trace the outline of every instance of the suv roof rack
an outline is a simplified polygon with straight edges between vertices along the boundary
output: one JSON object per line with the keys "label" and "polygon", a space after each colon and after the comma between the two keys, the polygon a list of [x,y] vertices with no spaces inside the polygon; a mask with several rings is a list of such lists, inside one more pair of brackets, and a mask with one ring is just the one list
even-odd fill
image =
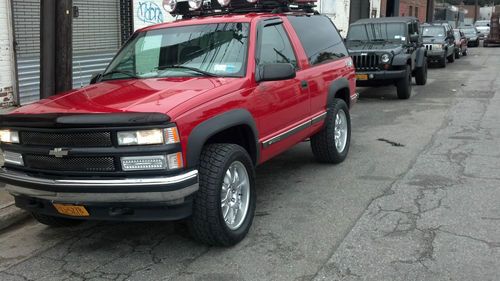
{"label": "suv roof rack", "polygon": [[314,9],[316,5],[317,0],[164,0],[163,3],[164,8],[173,15],[181,15],[186,18],[215,15],[234,14],[257,13],[267,12],[268,13],[288,13],[292,12],[317,13]]}

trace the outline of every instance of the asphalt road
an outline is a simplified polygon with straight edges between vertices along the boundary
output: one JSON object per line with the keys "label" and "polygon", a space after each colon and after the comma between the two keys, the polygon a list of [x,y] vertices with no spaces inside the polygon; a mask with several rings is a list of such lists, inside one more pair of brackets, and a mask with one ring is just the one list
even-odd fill
{"label": "asphalt road", "polygon": [[31,221],[0,234],[0,280],[332,280],[500,280],[500,90],[500,48],[473,48],[469,55],[444,69],[430,69],[428,86],[415,86],[411,100],[403,101],[397,99],[394,87],[361,89],[361,99],[352,111],[353,134],[351,151],[345,163],[335,166],[318,164],[313,160],[308,143],[303,143],[257,169],[258,194],[257,215],[247,239],[233,248],[211,248],[196,243],[185,237],[187,230],[179,223],[88,223],[74,229],[51,229]]}

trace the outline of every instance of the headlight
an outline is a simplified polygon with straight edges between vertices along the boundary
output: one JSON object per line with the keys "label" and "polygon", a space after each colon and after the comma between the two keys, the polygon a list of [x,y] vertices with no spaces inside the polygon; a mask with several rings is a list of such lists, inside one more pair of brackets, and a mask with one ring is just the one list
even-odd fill
{"label": "headlight", "polygon": [[433,45],[433,49],[437,49],[438,50],[443,48],[443,45],[441,44],[433,44],[432,47]]}
{"label": "headlight", "polygon": [[389,63],[391,58],[392,57],[388,54],[383,54],[381,57],[381,62],[385,64],[385,63]]}
{"label": "headlight", "polygon": [[196,10],[200,9],[203,3],[203,0],[189,0],[188,3],[191,10]]}
{"label": "headlight", "polygon": [[163,2],[163,6],[166,11],[170,13],[174,12],[176,8],[177,4],[177,0],[164,0]]}
{"label": "headlight", "polygon": [[0,130],[0,141],[6,143],[19,143],[19,134],[17,131],[5,130]]}
{"label": "headlight", "polygon": [[218,0],[218,3],[223,7],[225,7],[229,5],[231,1],[232,0]]}
{"label": "headlight", "polygon": [[162,129],[154,129],[152,130],[126,131],[117,133],[118,144],[123,146],[130,145],[141,145],[164,144],[164,133]]}

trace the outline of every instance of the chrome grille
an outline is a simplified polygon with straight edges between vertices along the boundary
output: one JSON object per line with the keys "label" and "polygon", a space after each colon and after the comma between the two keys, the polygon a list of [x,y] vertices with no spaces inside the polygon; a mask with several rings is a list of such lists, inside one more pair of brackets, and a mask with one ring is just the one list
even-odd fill
{"label": "chrome grille", "polygon": [[21,133],[21,141],[23,145],[45,146],[56,147],[111,147],[112,145],[111,132],[85,132],[65,133],[53,132],[49,133],[43,132],[26,131]]}
{"label": "chrome grille", "polygon": [[380,58],[380,56],[376,54],[367,54],[365,55],[354,55],[352,56],[353,62],[357,70],[379,70]]}

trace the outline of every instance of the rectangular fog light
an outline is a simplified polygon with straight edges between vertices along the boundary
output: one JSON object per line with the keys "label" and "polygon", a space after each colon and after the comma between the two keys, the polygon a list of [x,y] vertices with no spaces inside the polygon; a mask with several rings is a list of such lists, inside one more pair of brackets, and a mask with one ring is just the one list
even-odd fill
{"label": "rectangular fog light", "polygon": [[10,164],[22,166],[24,165],[23,157],[22,154],[8,151],[4,151],[3,155],[4,157],[4,162]]}
{"label": "rectangular fog light", "polygon": [[154,156],[143,156],[125,157],[121,157],[121,162],[123,171],[133,171],[156,170],[161,170],[167,168],[166,155],[156,155]]}
{"label": "rectangular fog light", "polygon": [[168,167],[170,170],[183,168],[183,160],[182,153],[180,152],[176,153],[167,155],[168,165]]}

